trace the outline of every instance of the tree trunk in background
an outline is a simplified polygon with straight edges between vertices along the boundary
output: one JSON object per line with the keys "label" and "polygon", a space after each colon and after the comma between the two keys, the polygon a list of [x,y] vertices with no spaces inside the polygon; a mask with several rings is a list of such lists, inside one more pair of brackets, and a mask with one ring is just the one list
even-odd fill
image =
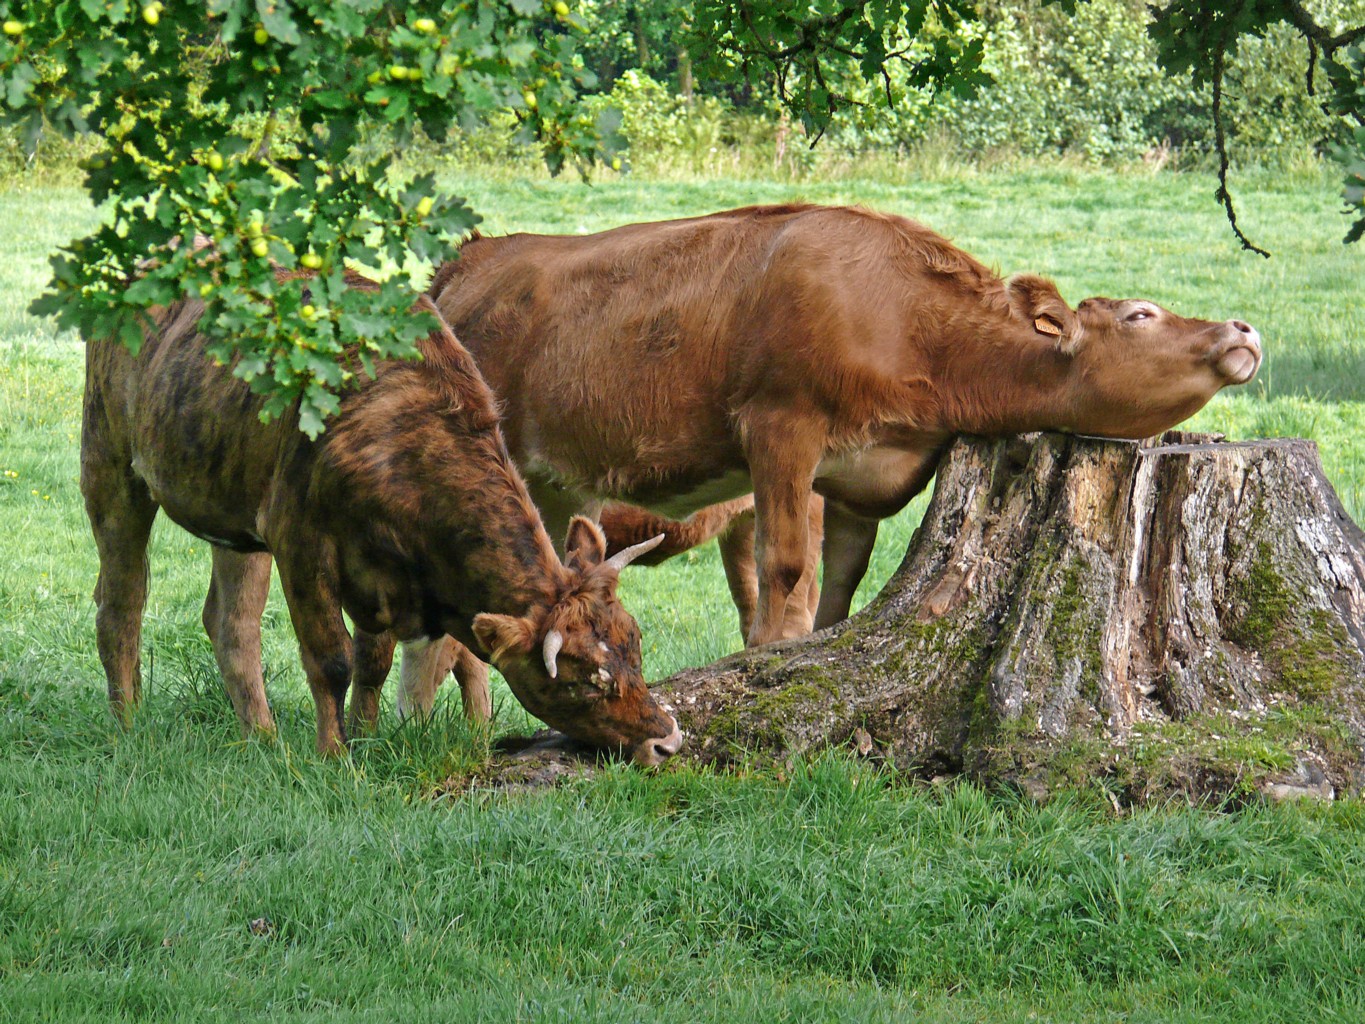
{"label": "tree trunk in background", "polygon": [[633,33],[637,49],[638,66],[642,72],[647,73],[651,54],[646,33],[644,12],[640,4],[635,4],[632,13],[632,19]]}
{"label": "tree trunk in background", "polygon": [[694,93],[694,83],[692,61],[689,52],[684,48],[680,47],[677,51],[679,90],[680,94],[689,107],[693,104]]}
{"label": "tree trunk in background", "polygon": [[931,503],[899,570],[873,602],[851,620],[811,637],[745,652],[659,683],[688,736],[685,755],[708,763],[795,755],[843,745],[926,776],[962,773],[979,780],[1012,782],[1039,795],[1054,786],[1102,778],[1114,794],[1138,801],[1177,789],[1200,797],[1259,790],[1276,797],[1360,790],[1365,776],[1365,539],[1322,473],[1314,443],[1295,439],[1225,444],[1210,436],[1171,433],[1157,447],[1052,434],[1000,440],[960,440],[942,460]]}

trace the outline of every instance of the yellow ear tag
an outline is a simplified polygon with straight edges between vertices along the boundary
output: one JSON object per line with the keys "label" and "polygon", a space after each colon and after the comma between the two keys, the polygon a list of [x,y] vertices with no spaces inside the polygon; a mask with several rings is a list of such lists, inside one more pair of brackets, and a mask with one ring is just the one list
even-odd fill
{"label": "yellow ear tag", "polygon": [[1062,332],[1060,326],[1048,317],[1040,317],[1035,320],[1035,329],[1041,333],[1053,336],[1060,336]]}

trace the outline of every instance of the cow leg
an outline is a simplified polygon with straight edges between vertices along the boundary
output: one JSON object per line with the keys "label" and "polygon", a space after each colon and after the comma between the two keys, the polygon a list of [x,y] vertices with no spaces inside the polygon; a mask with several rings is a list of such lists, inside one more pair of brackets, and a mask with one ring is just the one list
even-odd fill
{"label": "cow leg", "polygon": [[351,694],[348,722],[351,736],[371,734],[377,729],[380,695],[392,665],[396,641],[391,631],[375,634],[356,628],[354,635],[354,662],[352,670]]}
{"label": "cow leg", "polygon": [[265,694],[261,660],[261,618],[268,595],[272,560],[268,553],[243,554],[215,546],[212,550],[212,575],[202,617],[204,628],[212,643],[220,672],[245,736],[260,735],[273,738],[277,730]]}
{"label": "cow leg", "polygon": [[819,460],[824,432],[818,429],[803,429],[803,423],[783,420],[750,426],[745,446],[754,485],[756,524],[755,552],[758,574],[758,606],[747,641],[749,647],[782,639],[788,599],[804,575],[809,557],[809,523],[812,479]]}
{"label": "cow leg", "polygon": [[488,723],[492,717],[491,693],[489,687],[488,665],[480,659],[468,648],[452,638],[447,638],[448,648],[454,647],[453,671],[461,690],[463,712],[466,719],[473,724]]}
{"label": "cow leg", "polygon": [[421,638],[403,643],[399,688],[396,699],[396,710],[400,719],[429,716],[433,710],[436,693],[454,658],[446,654],[447,642],[454,644],[453,638]]}
{"label": "cow leg", "polygon": [[100,566],[95,590],[97,645],[106,676],[111,710],[123,725],[129,725],[133,709],[141,701],[140,644],[149,573],[146,551],[157,506],[143,482],[133,474],[130,466],[102,460],[83,450],[80,484],[97,548]]}
{"label": "cow leg", "polygon": [[824,519],[824,586],[815,620],[815,629],[823,629],[847,618],[856,589],[865,574],[878,532],[879,520],[857,516],[833,502],[826,502]]}
{"label": "cow leg", "polygon": [[276,557],[281,580],[299,646],[302,663],[315,704],[317,719],[317,752],[325,756],[340,756],[346,754],[346,735],[344,723],[345,700],[350,681],[353,658],[353,645],[342,615],[339,595],[333,592],[327,581],[335,579],[335,573],[324,567],[318,552],[302,550],[299,557]]}
{"label": "cow leg", "polygon": [[738,612],[741,637],[747,638],[751,630],[758,602],[757,572],[754,554],[755,536],[755,517],[751,508],[736,518],[718,540],[721,558],[732,600]]}
{"label": "cow leg", "polygon": [[[755,517],[751,509],[735,517],[718,540],[722,562],[733,601],[739,614],[741,635],[747,637],[752,627],[758,599],[757,573],[754,555]],[[819,576],[823,512],[823,498],[812,494],[809,513],[809,536],[806,561],[801,578],[788,600],[781,634],[785,638],[802,636],[811,632],[820,596]]]}
{"label": "cow leg", "polygon": [[404,718],[414,715],[429,716],[434,706],[435,694],[446,674],[453,671],[460,686],[464,716],[472,723],[482,723],[491,720],[491,698],[488,681],[488,667],[460,642],[449,636],[436,640],[421,640],[405,643],[397,713]]}
{"label": "cow leg", "polygon": [[818,508],[812,505],[811,534],[807,557],[811,560],[811,581],[807,595],[807,610],[812,631],[817,615],[819,602],[822,594],[820,568],[822,556],[822,546],[824,534],[824,502],[821,498]]}
{"label": "cow leg", "polygon": [[808,635],[812,630],[820,593],[820,564],[824,501],[819,495],[811,495],[808,516],[808,538],[805,563],[800,580],[787,601],[782,634],[784,639]]}

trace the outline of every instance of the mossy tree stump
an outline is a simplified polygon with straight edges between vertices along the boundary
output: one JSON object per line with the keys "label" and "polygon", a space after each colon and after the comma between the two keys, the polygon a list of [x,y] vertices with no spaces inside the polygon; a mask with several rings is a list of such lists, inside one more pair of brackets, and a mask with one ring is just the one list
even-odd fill
{"label": "mossy tree stump", "polygon": [[1153,446],[1052,434],[954,443],[940,466],[931,503],[900,568],[873,603],[848,621],[814,636],[745,652],[659,683],[688,736],[685,755],[707,762],[790,756],[842,744],[927,776],[962,773],[983,781],[1012,781],[1034,791],[1098,776],[1138,801],[1175,788],[1200,796],[1259,790],[1283,796],[1360,790],[1365,778],[1365,537],[1347,515],[1320,467],[1314,443],[1295,439],[1239,443],[1173,432]]}

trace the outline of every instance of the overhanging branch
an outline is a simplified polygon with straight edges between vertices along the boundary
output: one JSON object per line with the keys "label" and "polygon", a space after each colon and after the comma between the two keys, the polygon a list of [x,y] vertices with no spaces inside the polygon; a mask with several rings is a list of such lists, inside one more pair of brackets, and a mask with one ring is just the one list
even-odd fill
{"label": "overhanging branch", "polygon": [[1222,89],[1224,78],[1227,41],[1225,37],[1219,44],[1213,55],[1214,61],[1212,80],[1213,99],[1212,112],[1215,130],[1215,143],[1219,161],[1218,175],[1219,185],[1214,196],[1224,206],[1230,226],[1244,249],[1269,259],[1270,253],[1251,242],[1240,228],[1227,182],[1230,163],[1226,142],[1225,129],[1222,112]]}

